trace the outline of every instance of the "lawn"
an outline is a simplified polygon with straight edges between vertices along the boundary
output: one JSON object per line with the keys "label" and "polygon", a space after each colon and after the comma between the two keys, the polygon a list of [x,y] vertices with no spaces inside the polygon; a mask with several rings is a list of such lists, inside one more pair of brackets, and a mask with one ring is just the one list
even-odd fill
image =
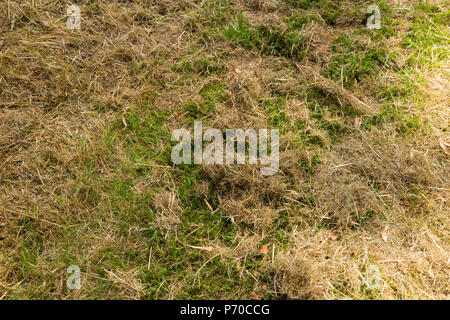
{"label": "lawn", "polygon": [[[45,0],[39,1],[8,0],[0,2],[0,299],[450,299],[450,209],[450,132],[450,1],[253,0],[74,0],[80,9],[81,29],[67,28],[67,1]],[[171,134],[182,127],[192,132],[195,120],[201,120],[204,128],[231,129],[278,129],[280,133],[280,166],[276,175],[262,176],[257,165],[173,164]],[[366,8],[374,4],[380,8],[381,29],[368,29]],[[80,289],[67,287],[70,265],[78,266],[81,273]]]}

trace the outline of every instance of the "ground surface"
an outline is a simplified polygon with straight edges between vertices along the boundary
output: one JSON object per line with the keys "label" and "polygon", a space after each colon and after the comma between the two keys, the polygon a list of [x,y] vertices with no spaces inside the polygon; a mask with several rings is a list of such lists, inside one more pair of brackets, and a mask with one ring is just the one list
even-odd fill
{"label": "ground surface", "polygon": [[[0,299],[112,299],[323,298],[376,299],[449,298],[449,158],[448,154],[449,84],[449,1],[383,1],[265,0],[172,1],[166,0],[89,0],[76,2],[81,8],[82,30],[66,29],[66,1],[5,1],[0,6]],[[173,166],[170,157],[170,131],[180,128],[192,129],[195,118],[212,128],[278,128],[281,133],[280,173],[262,178],[256,166]],[[383,24],[381,30],[368,30],[365,25],[367,5],[379,4]],[[68,265],[79,265],[82,272],[82,289],[70,291],[66,286]],[[372,114],[358,108],[355,97],[376,110]],[[378,271],[381,277],[376,286],[371,285]]]}

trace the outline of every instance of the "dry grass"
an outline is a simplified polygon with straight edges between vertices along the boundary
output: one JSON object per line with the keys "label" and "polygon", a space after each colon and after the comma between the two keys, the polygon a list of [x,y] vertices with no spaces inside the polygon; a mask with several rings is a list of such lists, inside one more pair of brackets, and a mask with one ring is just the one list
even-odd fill
{"label": "dry grass", "polygon": [[[65,26],[66,1],[5,1],[0,2],[0,293],[1,299],[206,299],[250,298],[250,291],[266,299],[449,299],[449,158],[439,141],[448,140],[449,98],[448,1],[425,1],[438,5],[434,7],[407,2],[415,7],[410,11],[392,9],[393,1],[381,1],[384,29],[369,32],[362,23],[368,1],[342,1],[330,6],[326,1],[191,1],[76,1],[82,9],[82,30],[68,30]],[[170,131],[181,127],[192,128],[194,119],[202,119],[205,125],[219,129],[279,127],[281,134],[280,173],[263,178],[255,166],[174,166],[170,160]],[[66,289],[66,268],[73,263],[82,268],[82,289],[73,291]],[[241,11],[253,38],[247,43],[242,34],[227,37],[223,30],[235,23]],[[373,265],[381,271],[381,286],[373,290],[367,283]]]}

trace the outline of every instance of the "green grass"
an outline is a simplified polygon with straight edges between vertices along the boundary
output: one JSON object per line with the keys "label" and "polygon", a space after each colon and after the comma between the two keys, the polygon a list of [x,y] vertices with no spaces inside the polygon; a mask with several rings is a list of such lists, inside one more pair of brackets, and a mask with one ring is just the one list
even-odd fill
{"label": "green grass", "polygon": [[[142,299],[155,299],[168,296],[180,299],[205,299],[247,297],[250,291],[257,291],[260,284],[267,284],[269,293],[260,294],[262,298],[273,298],[273,275],[263,267],[263,257],[256,253],[248,255],[243,262],[224,256],[212,256],[189,245],[233,248],[238,245],[241,232],[255,232],[251,224],[234,222],[220,210],[211,212],[205,200],[215,209],[221,204],[217,192],[213,187],[207,194],[199,194],[196,188],[199,183],[206,181],[214,183],[197,165],[172,166],[169,156],[171,142],[167,124],[168,112],[154,108],[155,93],[150,93],[125,114],[119,117],[104,131],[103,140],[107,153],[102,155],[114,169],[114,174],[103,177],[93,163],[86,163],[83,181],[76,195],[81,203],[93,209],[97,222],[88,225],[94,233],[102,232],[105,216],[116,237],[128,239],[135,247],[122,247],[116,244],[103,246],[95,257],[90,257],[89,263],[95,266],[94,273],[102,279],[95,279],[95,288],[87,288],[90,297],[101,297],[104,292],[115,292],[120,297],[120,288],[108,280],[107,270],[129,270],[135,268],[145,287]],[[281,135],[292,133],[298,137],[299,142],[294,148],[316,147],[325,149],[326,143],[321,138],[310,134],[306,129],[311,126],[322,131],[333,144],[340,143],[351,131],[350,126],[356,114],[343,109],[324,92],[308,89],[305,94],[311,120],[307,123],[301,120],[294,121],[289,118],[285,106],[289,97],[284,94],[275,94],[270,98],[260,100],[269,128],[279,128]],[[296,13],[286,20],[288,27],[286,31],[266,26],[253,26],[240,13],[233,23],[223,30],[224,38],[233,44],[264,55],[271,55],[301,61],[304,54],[304,41],[297,34],[306,24],[317,20],[315,15],[306,16]],[[393,68],[389,63],[391,57],[382,47],[368,48],[344,33],[332,45],[333,56],[326,73],[329,78],[342,83],[347,88],[384,68]],[[378,89],[379,98],[386,101],[379,115],[363,118],[362,130],[393,125],[401,136],[405,136],[426,130],[426,126],[417,115],[409,114],[393,102],[397,99],[405,99],[419,91],[405,75],[405,81]],[[416,9],[433,15],[430,24],[421,18],[412,25],[413,33],[405,37],[405,46],[420,53],[410,59],[418,64],[430,63],[427,56],[432,44],[441,43],[434,28],[446,17],[434,8],[420,6]],[[190,126],[194,119],[208,120],[214,118],[217,103],[226,103],[226,84],[219,80],[213,80],[198,90],[198,99],[183,105],[184,119]],[[181,223],[174,232],[161,230],[152,225],[158,213],[154,203],[154,195],[163,189],[162,185],[173,185],[182,205]],[[183,56],[170,66],[173,71],[184,77],[215,77],[223,74],[224,68],[220,59],[208,58],[203,54]],[[284,203],[280,201],[281,210],[271,226],[267,227],[261,244],[275,244],[281,248],[289,248],[289,233],[302,224],[293,218],[292,208],[284,209]],[[334,25],[342,11],[329,1],[300,0],[289,2],[303,10],[318,8],[327,24]],[[22,250],[23,273],[36,273],[35,265],[41,249],[40,235],[31,232]],[[197,16],[198,21],[212,17],[209,27],[219,29],[231,19],[224,3],[215,2],[205,7],[202,15]],[[145,192],[138,192],[134,187],[139,181],[152,179],[154,165],[167,166],[166,173],[171,178],[151,185]],[[323,161],[317,152],[310,157],[299,157],[299,166],[306,177],[312,179]],[[422,206],[422,201],[410,191],[400,200],[415,208]],[[315,194],[295,199],[303,206],[313,210],[316,204]],[[376,214],[370,210],[359,216],[357,222],[363,225],[370,224]],[[378,31],[385,38],[396,36],[395,26],[389,25]],[[136,66],[137,75],[152,73],[152,66],[146,62]],[[87,252],[80,252],[81,257],[64,256],[66,262],[86,263]],[[379,294],[362,285],[360,289],[364,297],[378,298]],[[24,219],[24,232],[33,229],[34,220]],[[325,221],[319,227],[334,227],[334,221]],[[152,252],[151,269],[147,268],[149,252]],[[442,61],[448,56],[441,52],[436,59]],[[108,105],[99,105],[99,111],[107,111]],[[37,291],[29,296],[40,296]],[[343,121],[329,120],[338,117]],[[347,284],[341,283],[342,291]],[[427,38],[431,33],[432,41]]]}
{"label": "green grass", "polygon": [[201,24],[206,25],[210,28],[214,29],[218,29],[222,27],[230,19],[231,15],[231,6],[228,0],[222,0],[220,1],[208,1],[204,3],[202,8],[200,12],[195,15],[194,19]]}
{"label": "green grass", "polygon": [[280,134],[284,134],[292,129],[292,124],[283,108],[284,103],[286,98],[284,96],[280,96],[273,99],[269,99],[263,102],[266,106],[266,113],[268,125],[274,128],[279,128]]}
{"label": "green grass", "polygon": [[386,65],[387,61],[387,53],[382,47],[374,48],[366,48],[365,45],[350,39],[347,34],[344,33],[335,40],[332,47],[333,57],[326,71],[327,76],[335,81],[343,83],[344,87],[349,88],[356,82],[359,82],[363,80],[365,76],[375,73],[377,70]]}
{"label": "green grass", "polygon": [[269,55],[285,57],[294,59],[298,61],[302,60],[304,53],[304,44],[303,39],[294,32],[282,32],[263,25],[254,27],[250,24],[249,20],[243,17],[242,13],[240,13],[235,20],[235,22],[226,27],[223,33],[225,37],[233,41],[237,44],[249,50],[255,50],[264,55]]}
{"label": "green grass", "polygon": [[[264,279],[265,273],[260,270],[262,259],[257,253],[248,257],[245,263],[231,261],[219,256],[213,258],[201,250],[190,248],[189,245],[205,246],[213,243],[220,247],[230,247],[238,245],[236,236],[243,225],[234,223],[219,211],[212,213],[205,203],[205,199],[214,207],[219,206],[217,196],[212,192],[203,196],[197,193],[196,184],[207,178],[198,166],[185,165],[168,168],[177,188],[183,211],[181,215],[182,224],[173,232],[166,232],[151,225],[159,211],[153,204],[153,195],[160,191],[160,186],[152,185],[142,193],[133,188],[138,182],[150,178],[152,171],[152,163],[171,166],[170,160],[165,157],[165,150],[170,150],[170,138],[166,125],[167,113],[150,107],[137,106],[124,116],[125,129],[121,117],[109,127],[103,137],[108,152],[109,162],[115,165],[115,172],[113,176],[104,177],[97,172],[89,173],[89,177],[84,180],[84,189],[92,190],[85,195],[81,192],[77,195],[82,203],[87,198],[91,206],[96,208],[95,213],[98,218],[98,223],[90,222],[89,227],[94,233],[101,231],[104,222],[113,227],[107,231],[136,244],[137,248],[122,247],[115,244],[101,247],[96,257],[90,257],[89,264],[96,266],[92,271],[99,279],[91,279],[95,284],[95,288],[85,288],[91,298],[100,297],[106,291],[120,295],[119,290],[120,286],[105,280],[109,278],[107,270],[126,270],[137,268],[138,279],[145,284],[143,299],[157,299],[171,294],[173,286],[182,285],[182,289],[173,297],[179,299],[210,299],[227,297],[235,299],[238,287],[240,296],[248,297],[249,292],[258,289],[255,279]],[[214,105],[217,100],[223,98],[223,87],[218,83],[213,83],[201,89],[200,94],[204,104]],[[37,241],[33,240],[32,247],[23,247],[23,266],[32,266],[38,254],[39,246]],[[68,263],[82,264],[85,260],[69,256]],[[153,256],[151,269],[147,270],[148,256],[151,249]],[[125,159],[116,159],[117,155],[123,147]],[[270,298],[272,294],[266,293],[263,297]],[[83,251],[77,250],[77,253],[83,255]],[[242,273],[244,268],[249,272]]]}
{"label": "green grass", "polygon": [[286,97],[281,95],[276,97],[261,101],[265,106],[265,110],[267,119],[267,124],[272,128],[277,128],[282,135],[290,132],[296,134],[299,139],[296,148],[303,148],[308,145],[317,145],[322,147],[326,145],[322,138],[312,135],[306,130],[308,125],[316,128],[324,130],[327,136],[333,144],[339,143],[344,135],[352,133],[352,130],[346,125],[325,118],[325,113],[344,116],[348,116],[348,114],[342,114],[342,108],[332,104],[321,96],[320,92],[314,91],[312,97],[312,102],[306,105],[310,111],[310,116],[314,120],[307,125],[304,121],[299,119],[295,121],[291,120],[284,109],[284,105],[286,101]]}
{"label": "green grass", "polygon": [[219,58],[215,57],[211,58],[206,57],[205,53],[201,50],[195,50],[191,55],[181,58],[180,61],[172,66],[172,70],[173,70],[184,75],[190,75],[207,76],[215,74],[220,74],[225,70],[224,66],[222,62]]}
{"label": "green grass", "polygon": [[[170,159],[168,149],[165,147],[170,139],[170,136],[165,123],[169,113],[165,111],[154,109],[150,106],[143,105],[132,110],[124,116],[124,120],[127,124],[127,128],[122,133],[126,149],[129,153],[133,163],[139,163],[154,162],[163,164],[167,164]],[[115,141],[109,142],[119,133],[116,131],[108,134],[108,137],[113,137],[108,139],[108,146]],[[116,126],[113,128],[116,130],[123,125],[121,120],[117,120]]]}
{"label": "green grass", "polygon": [[420,131],[425,133],[428,127],[426,123],[421,120],[418,115],[414,114],[408,114],[402,109],[392,104],[388,104],[381,109],[379,115],[367,118],[364,118],[361,127],[364,130],[370,130],[374,126],[381,128],[385,125],[394,125],[398,133],[404,136],[411,135]]}
{"label": "green grass", "polygon": [[318,21],[321,19],[315,15],[308,14],[310,15],[301,14],[294,12],[290,17],[285,20],[288,24],[288,31],[295,31],[302,30],[302,29],[305,25],[314,21]]}
{"label": "green grass", "polygon": [[299,9],[306,10],[315,9],[319,9],[322,18],[327,24],[331,25],[335,25],[338,18],[342,15],[342,11],[341,7],[337,4],[333,3],[333,1],[327,0],[284,0],[287,4]]}
{"label": "green grass", "polygon": [[[302,158],[301,161],[303,168],[304,173],[310,175],[314,175],[316,172],[317,168],[321,163],[322,162],[319,156],[320,155],[313,155],[311,159],[312,160],[305,159],[307,158]],[[311,199],[307,202],[310,203],[311,203]]]}
{"label": "green grass", "polygon": [[413,22],[410,27],[409,31],[402,41],[405,48],[412,49],[414,50],[407,60],[408,65],[412,67],[418,66],[418,65],[438,68],[444,61],[448,61],[450,58],[449,38],[450,34],[448,28],[449,22],[449,11],[440,13],[438,8],[436,8],[437,12],[431,9],[427,6],[422,5],[418,7],[428,13],[428,15],[418,14],[415,17]]}
{"label": "green grass", "polygon": [[199,94],[201,98],[197,101],[193,101],[188,103],[184,105],[184,115],[188,124],[192,126],[193,120],[201,120],[206,121],[214,116],[216,103],[220,102],[224,102],[228,99],[225,94],[225,86],[216,80],[200,89]]}

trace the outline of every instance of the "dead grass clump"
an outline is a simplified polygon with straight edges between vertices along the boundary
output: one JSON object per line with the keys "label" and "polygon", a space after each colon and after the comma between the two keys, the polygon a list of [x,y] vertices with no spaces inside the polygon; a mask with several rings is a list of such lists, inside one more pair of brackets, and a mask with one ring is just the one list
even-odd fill
{"label": "dead grass clump", "polygon": [[426,153],[396,143],[389,138],[380,134],[376,130],[368,134],[362,133],[362,139],[351,138],[336,147],[333,153],[336,158],[329,158],[319,168],[317,177],[314,182],[315,207],[317,216],[325,224],[336,225],[340,227],[355,227],[369,223],[371,225],[388,212],[399,202],[412,213],[419,211],[423,213],[432,213],[428,208],[429,201],[427,201],[430,190],[423,189],[423,186],[445,186],[445,176],[446,164],[432,161]]}
{"label": "dead grass clump", "polygon": [[236,235],[236,243],[238,244],[226,251],[227,256],[231,258],[244,260],[248,256],[254,255],[260,248],[263,238],[260,234],[250,233],[246,232],[244,235],[240,233]]}
{"label": "dead grass clump", "polygon": [[340,170],[338,169],[327,169],[319,173],[316,179],[313,193],[315,197],[315,220],[322,224],[332,228],[336,227],[342,230],[366,224],[369,222],[372,226],[376,216],[382,214],[385,208],[365,178],[351,173],[344,169]]}
{"label": "dead grass clump", "polygon": [[225,215],[230,217],[237,223],[244,223],[255,226],[255,229],[259,231],[271,227],[273,223],[277,216],[278,212],[271,208],[266,206],[262,206],[255,198],[254,200],[250,194],[247,200],[225,199],[219,209],[224,212]]}
{"label": "dead grass clump", "polygon": [[303,32],[308,39],[308,50],[306,51],[305,62],[309,65],[315,65],[319,67],[325,67],[329,63],[330,59],[330,49],[336,34],[330,30],[333,29],[323,25],[322,23],[313,22],[308,24],[304,27]]}
{"label": "dead grass clump", "polygon": [[331,231],[326,229],[318,230],[311,226],[309,231],[294,231],[288,235],[291,242],[289,249],[274,248],[275,254],[274,259],[266,263],[266,269],[274,283],[274,287],[277,297],[293,299],[319,299],[354,298],[360,295],[361,281],[358,277],[358,270],[363,268],[357,258],[364,253],[364,249],[358,247],[357,236],[352,240],[341,238]]}
{"label": "dead grass clump", "polygon": [[317,72],[310,68],[303,68],[298,65],[296,65],[299,70],[309,79],[314,79],[314,81],[310,81],[311,85],[324,91],[332,95],[344,107],[349,107],[358,112],[362,114],[375,114],[377,111],[375,107],[369,105],[358,98],[352,93],[346,89],[334,82],[324,77]]}
{"label": "dead grass clump", "polygon": [[315,296],[314,288],[311,282],[311,266],[309,262],[305,260],[301,255],[293,253],[278,253],[270,268],[272,274],[274,289],[279,297],[283,299],[311,299]]}
{"label": "dead grass clump", "polygon": [[254,226],[259,230],[263,230],[271,225],[277,215],[277,210],[282,204],[282,196],[284,192],[284,183],[279,177],[275,176],[265,178],[260,174],[259,169],[248,165],[240,165],[235,167],[225,166],[203,166],[203,170],[209,182],[210,187],[218,196],[220,200],[220,209],[223,210],[224,214],[233,218],[238,222],[245,222]]}
{"label": "dead grass clump", "polygon": [[262,198],[260,199],[267,199],[268,202],[278,199],[282,194],[285,187],[280,176],[276,176],[265,177],[260,174],[259,168],[248,165],[226,166],[208,166],[206,165],[201,168],[206,175],[210,182],[210,186],[221,195],[226,193],[232,195],[244,192],[257,192]]}
{"label": "dead grass clump", "polygon": [[391,136],[375,129],[368,133],[362,133],[361,139],[356,139],[350,136],[348,140],[336,148],[336,153],[342,156],[348,157],[352,159],[349,163],[349,169],[366,177],[372,183],[384,181],[384,185],[391,190],[395,192],[414,184],[444,186],[446,182],[446,176],[445,172],[448,166],[444,159],[440,160],[437,156],[434,161],[430,155],[434,153],[438,154],[438,149],[436,145],[435,150],[424,149],[411,143],[408,143],[400,138],[395,138],[395,133],[391,132]]}
{"label": "dead grass clump", "polygon": [[301,121],[307,123],[310,119],[310,112],[308,108],[306,107],[306,103],[294,98],[293,99],[289,99],[286,103],[285,108],[287,115],[293,124],[294,122]]}
{"label": "dead grass clump", "polygon": [[140,280],[138,279],[140,275],[140,271],[137,269],[125,271],[121,270],[113,270],[115,271],[108,270],[104,270],[107,274],[110,281],[117,287],[120,292],[120,295],[126,299],[132,299],[139,300],[142,294],[143,294],[144,286]]}
{"label": "dead grass clump", "polygon": [[178,198],[174,192],[162,191],[154,196],[153,202],[155,206],[158,210],[156,219],[153,223],[154,226],[160,229],[168,231],[176,229],[181,223],[180,215],[182,212],[181,204]]}

